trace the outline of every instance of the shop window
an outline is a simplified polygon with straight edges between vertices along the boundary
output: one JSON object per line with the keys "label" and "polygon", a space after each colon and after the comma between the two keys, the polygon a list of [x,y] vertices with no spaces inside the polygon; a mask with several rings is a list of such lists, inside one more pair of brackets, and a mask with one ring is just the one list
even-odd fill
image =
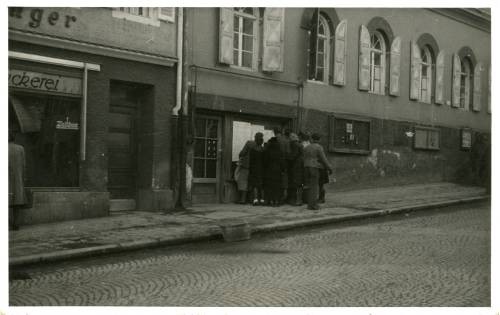
{"label": "shop window", "polygon": [[435,128],[427,127],[415,127],[414,140],[414,148],[417,149],[440,150],[440,134],[439,129]]}
{"label": "shop window", "polygon": [[80,111],[80,100],[76,98],[68,98],[53,96],[38,96],[27,94],[10,95],[9,102],[9,127],[14,133],[16,142],[24,147],[26,159],[26,187],[79,187],[79,153],[80,133],[79,129]]}
{"label": "shop window", "polygon": [[218,137],[219,120],[214,119],[198,118],[195,126],[196,130],[195,134],[194,151],[194,159],[193,176],[196,178],[217,178],[217,160],[219,140]]}
{"label": "shop window", "polygon": [[370,121],[362,119],[338,116],[329,116],[329,143],[328,147],[330,152],[342,152],[347,153],[368,154],[370,151],[370,142],[371,134]]}

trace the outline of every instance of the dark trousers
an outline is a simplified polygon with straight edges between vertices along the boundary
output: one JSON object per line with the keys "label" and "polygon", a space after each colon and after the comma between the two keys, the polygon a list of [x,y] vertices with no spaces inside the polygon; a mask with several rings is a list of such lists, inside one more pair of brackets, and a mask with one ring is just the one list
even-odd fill
{"label": "dark trousers", "polygon": [[307,198],[308,208],[315,209],[319,207],[318,204],[319,181],[319,169],[312,167],[305,167],[305,182],[308,189],[307,194]]}

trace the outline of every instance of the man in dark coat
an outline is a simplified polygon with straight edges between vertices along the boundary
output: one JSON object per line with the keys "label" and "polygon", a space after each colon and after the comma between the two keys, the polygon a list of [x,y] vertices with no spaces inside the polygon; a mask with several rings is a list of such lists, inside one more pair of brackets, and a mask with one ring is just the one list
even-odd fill
{"label": "man in dark coat", "polygon": [[277,137],[272,137],[266,144],[263,155],[264,169],[264,191],[268,204],[272,206],[279,206],[281,202],[283,174],[286,168],[281,149]]}
{"label": "man in dark coat", "polygon": [[12,132],[9,132],[8,153],[9,153],[8,162],[9,190],[9,225],[11,229],[17,230],[18,226],[17,217],[19,208],[23,207],[26,203],[26,198],[24,188],[25,166],[25,152],[22,146],[14,143],[14,136]]}

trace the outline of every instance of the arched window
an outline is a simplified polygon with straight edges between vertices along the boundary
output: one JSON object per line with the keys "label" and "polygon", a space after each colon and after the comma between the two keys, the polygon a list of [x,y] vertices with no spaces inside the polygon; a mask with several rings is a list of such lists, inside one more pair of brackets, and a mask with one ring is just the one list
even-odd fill
{"label": "arched window", "polygon": [[420,101],[428,103],[431,103],[432,87],[432,75],[433,71],[432,67],[433,61],[431,52],[428,46],[424,46],[424,47],[421,51],[421,81],[420,88],[421,86],[420,95]]}
{"label": "arched window", "polygon": [[316,14],[313,18],[317,18],[317,22],[313,24],[314,29],[312,31],[310,53],[310,59],[309,63],[310,67],[309,74],[309,79],[317,81],[327,82],[329,73],[330,55],[330,48],[329,41],[331,37],[331,32],[327,19],[321,14]]}
{"label": "arched window", "polygon": [[233,46],[233,61],[236,66],[247,68],[255,68],[256,62],[256,54],[257,50],[255,46],[257,35],[257,30],[256,26],[258,14],[258,10],[254,10],[253,8],[234,8],[234,21],[233,25],[234,29]]}
{"label": "arched window", "polygon": [[470,60],[466,57],[460,60],[461,67],[460,80],[460,108],[467,110],[471,109],[470,108],[470,99],[472,94],[472,86],[471,82],[472,76],[472,68]]}
{"label": "arched window", "polygon": [[385,86],[386,49],[385,40],[381,33],[377,31],[370,34],[370,92],[378,94],[385,94],[384,88]]}

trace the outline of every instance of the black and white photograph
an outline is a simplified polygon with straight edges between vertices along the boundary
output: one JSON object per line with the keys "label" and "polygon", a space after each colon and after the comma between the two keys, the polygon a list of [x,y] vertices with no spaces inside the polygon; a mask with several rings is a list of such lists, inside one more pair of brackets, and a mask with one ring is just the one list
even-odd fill
{"label": "black and white photograph", "polygon": [[[3,163],[8,176],[3,187],[5,246],[4,304],[0,314],[34,314],[40,306],[117,306],[174,308],[214,308],[211,314],[225,314],[235,307],[262,312],[273,309],[339,312],[338,308],[460,308],[482,314],[499,314],[492,292],[492,170],[492,7],[470,2],[469,6],[403,7],[338,6],[301,2],[300,6],[228,7],[215,2],[204,6],[183,6],[178,2],[171,7],[136,6],[143,3],[126,1],[127,7],[45,6],[5,5],[8,24],[3,52],[9,87],[4,82],[4,126]],[[111,307],[99,312],[115,312]]]}

